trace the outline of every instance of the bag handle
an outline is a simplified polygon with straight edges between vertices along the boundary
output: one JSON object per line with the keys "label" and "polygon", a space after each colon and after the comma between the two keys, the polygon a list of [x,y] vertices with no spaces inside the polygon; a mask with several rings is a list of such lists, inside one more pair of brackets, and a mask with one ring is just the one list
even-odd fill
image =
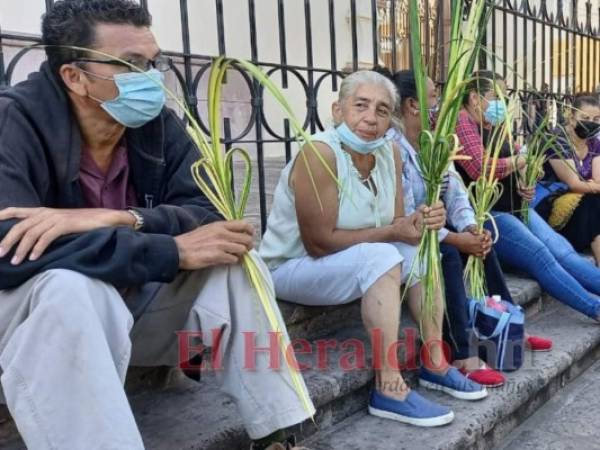
{"label": "bag handle", "polygon": [[476,321],[475,318],[480,309],[475,306],[474,308],[473,323],[472,328],[476,336],[480,339],[486,340],[494,338],[498,336],[504,329],[508,325],[510,320],[511,314],[507,312],[503,312],[498,320],[498,322],[493,332],[489,335],[484,335],[480,333],[475,325]]}
{"label": "bag handle", "polygon": [[507,328],[503,331],[501,338],[499,339],[500,343],[499,348],[503,349],[500,353],[500,358],[498,367],[502,370],[504,367],[504,361],[506,353],[506,349],[508,341],[509,327],[505,327]]}
{"label": "bag handle", "polygon": [[475,300],[471,300],[469,303],[469,325],[472,327],[475,321],[476,309],[480,304],[479,302]]}

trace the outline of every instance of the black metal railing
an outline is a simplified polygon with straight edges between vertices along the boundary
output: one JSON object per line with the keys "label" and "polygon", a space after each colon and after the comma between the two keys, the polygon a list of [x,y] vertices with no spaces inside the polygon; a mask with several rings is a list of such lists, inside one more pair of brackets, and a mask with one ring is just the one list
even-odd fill
{"label": "black metal railing", "polygon": [[[272,16],[277,18],[273,36],[262,35],[257,23],[258,0],[237,0],[238,4],[214,0],[215,16],[202,15],[201,22],[214,21],[217,44],[215,54],[197,54],[193,52],[190,26],[191,20],[189,0],[171,0],[180,10],[181,51],[167,53],[175,59],[171,80],[202,126],[206,127],[202,107],[205,96],[202,82],[210,67],[212,59],[218,55],[242,56],[261,66],[270,77],[276,78],[283,91],[289,90],[292,83],[300,86],[304,100],[304,127],[312,133],[325,127],[327,121],[319,114],[319,98],[325,93],[337,92],[343,73],[383,63],[395,70],[407,67],[410,63],[406,14],[408,0],[292,0],[303,5],[303,16],[291,20],[304,20],[304,36],[291,35],[288,28],[290,0],[272,0]],[[600,1],[556,0],[496,0],[489,3],[493,9],[485,38],[486,49],[492,57],[480,58],[480,66],[496,70],[506,78],[510,88],[517,89],[524,106],[548,97],[565,100],[577,90],[595,91],[600,83]],[[278,118],[276,124],[266,116],[263,88],[242,71],[235,69],[231,77],[247,89],[247,124],[240,124],[224,113],[223,133],[225,146],[244,144],[252,148],[258,174],[256,184],[259,220],[264,230],[267,213],[266,146],[278,143],[280,159],[291,159],[293,141],[288,120]],[[428,62],[431,75],[442,83],[445,72],[445,45],[452,0],[421,0],[422,31],[425,35],[423,52]],[[9,31],[11,23],[0,23],[0,88],[15,83],[15,70],[26,61],[29,50],[26,46],[40,40],[34,36]],[[244,36],[238,30],[226,28],[226,18],[233,8],[243,5],[248,12],[248,34]],[[249,55],[232,55],[228,52],[227,43],[230,36],[249,40]],[[271,60],[260,53],[259,39],[276,40],[278,47],[278,61]],[[315,64],[315,45],[320,53],[328,49],[330,55],[328,64]],[[315,13],[326,17],[328,24],[325,30],[316,28],[312,19]],[[338,51],[340,43],[350,42],[350,57],[343,61]],[[292,63],[289,56],[297,54],[300,48],[306,56],[302,64]],[[347,25],[340,29],[338,18],[340,12],[347,17]],[[141,4],[152,12],[152,1],[140,0]],[[49,8],[54,0],[37,0]],[[9,47],[12,55],[9,60],[4,54]],[[361,42],[370,42],[366,51]],[[523,131],[530,125],[524,120]]]}
{"label": "black metal railing", "polygon": [[487,27],[486,42],[491,58],[481,58],[484,62],[480,64],[501,74],[513,92],[517,92],[523,106],[524,118],[521,123],[521,133],[529,132],[537,115],[531,113],[544,108],[543,100],[554,99],[561,103],[568,103],[574,94],[581,92],[598,92],[600,88],[600,7],[599,1],[567,0],[500,0],[495,2],[491,20]]}

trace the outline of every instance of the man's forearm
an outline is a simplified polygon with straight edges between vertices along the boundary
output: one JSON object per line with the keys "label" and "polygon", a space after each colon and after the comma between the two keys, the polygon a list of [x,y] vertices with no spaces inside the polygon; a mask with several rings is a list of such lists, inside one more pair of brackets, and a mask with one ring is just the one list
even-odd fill
{"label": "man's forearm", "polygon": [[460,244],[461,236],[460,238],[460,233],[452,232],[450,231],[443,240],[444,243],[456,247]]}
{"label": "man's forearm", "polygon": [[[81,233],[68,235],[60,238],[38,259],[34,261],[27,260],[17,265],[11,264],[12,255],[11,253],[0,259],[0,290],[16,287],[38,273],[52,269],[66,269],[76,271],[92,278],[96,278],[119,287],[123,287],[142,284],[149,281],[170,282],[179,270],[179,255],[174,239],[170,236],[139,233],[123,227],[108,227]],[[0,237],[12,226],[12,221],[0,222]]]}

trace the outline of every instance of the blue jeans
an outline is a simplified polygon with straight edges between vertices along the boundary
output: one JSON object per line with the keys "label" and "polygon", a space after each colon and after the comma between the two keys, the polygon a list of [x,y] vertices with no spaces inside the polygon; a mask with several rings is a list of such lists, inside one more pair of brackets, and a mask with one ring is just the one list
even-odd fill
{"label": "blue jeans", "polygon": [[[494,248],[502,264],[508,265],[523,271],[536,279],[544,291],[563,303],[592,318],[596,319],[600,313],[600,269],[579,255],[565,238],[553,230],[534,210],[530,209],[528,226],[512,214],[501,212],[492,212],[497,225],[500,237]],[[492,230],[492,225],[488,221],[485,228]]]}

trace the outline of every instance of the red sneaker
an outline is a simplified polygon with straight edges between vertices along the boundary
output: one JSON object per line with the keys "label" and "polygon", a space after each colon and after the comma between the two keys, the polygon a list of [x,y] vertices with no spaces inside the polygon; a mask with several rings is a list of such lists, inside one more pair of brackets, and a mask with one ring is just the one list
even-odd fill
{"label": "red sneaker", "polygon": [[530,350],[536,352],[547,352],[551,350],[553,346],[552,340],[536,336],[530,336],[526,338],[525,346]]}
{"label": "red sneaker", "polygon": [[503,386],[506,380],[505,377],[501,373],[490,368],[484,365],[482,368],[469,372],[464,369],[460,369],[460,372],[464,375],[469,379],[477,383],[486,387],[498,387]]}

